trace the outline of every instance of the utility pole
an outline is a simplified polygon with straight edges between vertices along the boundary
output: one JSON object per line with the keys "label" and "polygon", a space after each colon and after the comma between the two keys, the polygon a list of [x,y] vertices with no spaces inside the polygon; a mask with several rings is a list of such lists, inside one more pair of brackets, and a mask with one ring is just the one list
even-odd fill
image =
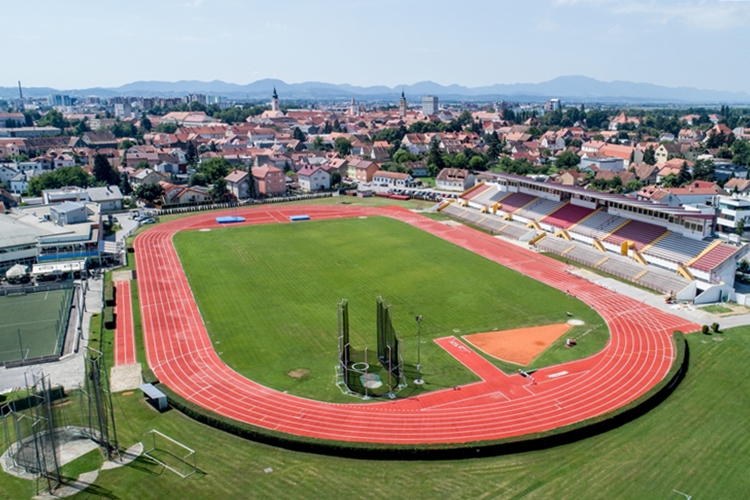
{"label": "utility pole", "polygon": [[414,316],[417,323],[418,350],[417,376],[417,377],[414,381],[415,385],[420,385],[424,384],[424,380],[422,380],[421,375],[421,322],[423,318],[422,315]]}

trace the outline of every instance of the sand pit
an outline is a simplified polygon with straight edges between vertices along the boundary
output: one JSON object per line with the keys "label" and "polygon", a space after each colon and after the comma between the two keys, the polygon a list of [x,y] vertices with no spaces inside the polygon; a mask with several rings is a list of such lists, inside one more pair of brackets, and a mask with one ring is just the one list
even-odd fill
{"label": "sand pit", "polygon": [[531,361],[570,329],[573,325],[566,323],[551,325],[502,331],[497,331],[467,335],[462,338],[485,353],[496,358],[523,366],[528,365]]}

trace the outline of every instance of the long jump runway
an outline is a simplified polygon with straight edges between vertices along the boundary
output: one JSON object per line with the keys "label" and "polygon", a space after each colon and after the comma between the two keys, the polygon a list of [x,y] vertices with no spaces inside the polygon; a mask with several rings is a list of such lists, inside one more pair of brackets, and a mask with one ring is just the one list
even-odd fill
{"label": "long jump runway", "polygon": [[567,265],[464,226],[452,227],[400,208],[313,206],[263,206],[239,210],[248,225],[287,222],[290,215],[307,214],[314,220],[368,216],[386,216],[402,221],[560,290],[566,290],[594,308],[607,322],[612,337],[603,350],[592,357],[540,370],[534,374],[535,383],[518,375],[505,375],[458,340],[448,337],[435,341],[480,376],[481,382],[399,400],[365,404],[332,404],[289,395],[255,383],[232,370],[216,355],[171,240],[177,231],[220,227],[215,221],[217,213],[206,213],[158,225],[137,237],[135,245],[144,339],[149,364],[160,381],[188,400],[218,414],[259,427],[300,436],[339,441],[401,444],[458,443],[493,440],[549,430],[610,412],[638,398],[664,378],[674,361],[674,348],[670,335],[676,329],[689,332],[699,329],[697,325],[601,287],[567,272]]}

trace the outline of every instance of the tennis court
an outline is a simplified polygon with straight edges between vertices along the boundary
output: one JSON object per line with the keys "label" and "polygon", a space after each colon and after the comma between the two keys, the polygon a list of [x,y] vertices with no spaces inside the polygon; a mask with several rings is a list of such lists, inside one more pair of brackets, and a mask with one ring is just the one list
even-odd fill
{"label": "tennis court", "polygon": [[51,355],[60,354],[73,294],[73,288],[67,288],[62,290],[44,291],[16,295],[0,296],[0,363]]}

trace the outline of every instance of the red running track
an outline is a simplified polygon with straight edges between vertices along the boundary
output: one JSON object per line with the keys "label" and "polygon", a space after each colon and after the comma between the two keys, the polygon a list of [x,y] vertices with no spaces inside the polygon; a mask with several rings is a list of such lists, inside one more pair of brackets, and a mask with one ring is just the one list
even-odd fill
{"label": "red running track", "polygon": [[116,284],[116,298],[117,302],[116,311],[115,350],[115,366],[131,364],[136,363],[134,330],[132,308],[130,281],[118,281]]}
{"label": "red running track", "polygon": [[183,397],[213,412],[262,428],[302,436],[339,441],[408,444],[485,441],[545,431],[607,413],[635,400],[664,378],[674,360],[674,347],[670,336],[673,330],[696,331],[698,325],[648,306],[568,273],[565,264],[463,226],[453,227],[399,208],[312,206],[262,206],[239,211],[248,224],[287,222],[290,215],[307,213],[313,220],[377,215],[395,218],[556,288],[569,291],[599,312],[610,327],[611,339],[600,353],[585,359],[536,371],[534,384],[518,375],[507,376],[458,347],[466,344],[438,339],[438,343],[482,377],[482,382],[400,400],[366,404],[341,404],[325,403],[285,394],[253,382],[232,370],[216,355],[171,240],[179,230],[216,228],[215,213],[198,215],[158,225],[140,235],[135,242],[139,289],[148,362],[157,377]]}

